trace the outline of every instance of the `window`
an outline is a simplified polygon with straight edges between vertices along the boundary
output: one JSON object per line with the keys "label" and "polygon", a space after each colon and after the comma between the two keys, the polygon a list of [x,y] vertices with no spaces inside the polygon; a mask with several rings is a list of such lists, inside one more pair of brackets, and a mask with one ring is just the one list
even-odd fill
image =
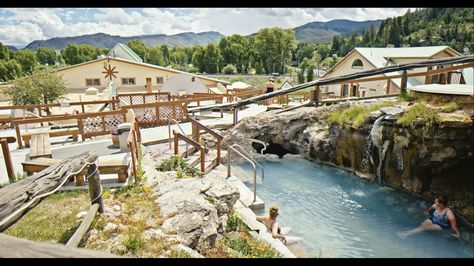
{"label": "window", "polygon": [[349,94],[349,86],[348,84],[344,84],[343,87],[343,96],[348,96]]}
{"label": "window", "polygon": [[101,85],[100,80],[101,79],[87,79],[85,80],[86,82],[86,86],[99,86]]}
{"label": "window", "polygon": [[135,85],[135,78],[122,78],[122,85]]}
{"label": "window", "polygon": [[352,69],[361,69],[363,68],[363,64],[361,60],[360,59],[356,59],[356,61],[355,59],[352,65]]}
{"label": "window", "polygon": [[156,79],[156,84],[163,84],[164,82],[164,77],[162,76],[158,77]]}

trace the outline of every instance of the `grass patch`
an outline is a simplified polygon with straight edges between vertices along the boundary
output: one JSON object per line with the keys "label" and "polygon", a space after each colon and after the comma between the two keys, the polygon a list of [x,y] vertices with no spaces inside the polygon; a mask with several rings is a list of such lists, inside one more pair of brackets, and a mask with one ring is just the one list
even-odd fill
{"label": "grass patch", "polygon": [[442,106],[441,108],[442,112],[449,113],[453,112],[460,109],[460,107],[456,102],[452,102]]}
{"label": "grass patch", "polygon": [[159,171],[177,171],[177,178],[186,178],[197,177],[202,178],[203,176],[199,169],[191,166],[189,164],[186,160],[179,155],[174,155],[166,159],[161,160],[160,164],[157,165],[156,168]]}
{"label": "grass patch", "polygon": [[425,136],[431,133],[434,127],[439,124],[439,117],[437,111],[427,106],[426,102],[420,102],[415,104],[402,115],[397,121],[397,123],[405,127],[409,127],[416,133],[421,136]]}
{"label": "grass patch", "polygon": [[[170,248],[171,244],[160,238],[152,238],[146,239],[143,234],[146,230],[160,227],[163,221],[158,204],[154,200],[151,187],[142,183],[139,183],[134,185],[122,187],[111,193],[104,203],[110,208],[115,205],[121,206],[120,214],[113,218],[106,215],[102,215],[94,221],[92,228],[97,230],[98,234],[84,242],[84,246],[88,248],[101,250],[109,248],[111,252],[115,254],[136,257],[157,257]],[[103,231],[108,223],[112,223],[118,225],[116,231]],[[120,245],[112,245],[110,241],[120,235]]]}
{"label": "grass patch", "polygon": [[227,220],[226,229],[227,232],[224,237],[217,240],[214,247],[210,247],[203,242],[202,246],[199,251],[202,254],[206,257],[215,258],[271,258],[282,257],[272,246],[265,242],[255,238],[249,234],[250,230],[244,222],[239,218],[237,216],[233,209]]}
{"label": "grass patch", "polygon": [[387,107],[392,105],[395,103],[389,101],[367,107],[356,105],[350,107],[342,111],[338,110],[334,111],[329,114],[327,119],[328,123],[333,124],[337,124],[346,127],[358,128],[362,125],[369,114],[374,111],[378,110],[383,107]]}
{"label": "grass patch", "polygon": [[47,197],[39,204],[31,210],[12,226],[7,229],[4,233],[8,235],[20,238],[27,239],[34,241],[51,241],[65,244],[74,233],[77,228],[81,223],[77,221],[76,214],[82,211],[87,211],[90,207],[90,200],[88,190],[77,190],[75,191],[59,191]]}

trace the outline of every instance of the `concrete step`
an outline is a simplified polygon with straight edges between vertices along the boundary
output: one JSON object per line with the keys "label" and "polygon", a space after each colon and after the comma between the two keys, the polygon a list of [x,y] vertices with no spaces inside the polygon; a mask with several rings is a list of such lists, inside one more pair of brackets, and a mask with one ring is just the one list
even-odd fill
{"label": "concrete step", "polygon": [[257,193],[256,199],[254,202],[254,195],[253,190],[250,190],[239,178],[235,176],[230,176],[227,180],[236,187],[237,187],[240,193],[240,197],[239,200],[247,207],[248,207],[254,211],[258,210],[262,210],[265,208],[265,204],[263,200],[261,200],[258,196],[258,190]]}

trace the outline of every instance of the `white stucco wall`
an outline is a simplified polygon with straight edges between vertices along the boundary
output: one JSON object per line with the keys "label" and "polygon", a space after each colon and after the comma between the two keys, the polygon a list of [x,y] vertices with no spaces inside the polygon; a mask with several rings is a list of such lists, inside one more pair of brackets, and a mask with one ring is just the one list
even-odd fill
{"label": "white stucco wall", "polygon": [[[111,68],[116,67],[115,70],[119,72],[115,74],[116,78],[111,79],[116,83],[118,92],[127,92],[146,91],[145,87],[146,83],[146,78],[152,78],[152,90],[156,91],[162,88],[162,84],[157,84],[157,77],[164,76],[164,82],[172,76],[178,75],[178,73],[171,72],[150,67],[138,65],[111,59],[110,64]],[[72,92],[82,92],[87,88],[86,83],[86,79],[100,79],[101,86],[93,86],[100,90],[105,89],[109,82],[109,78],[105,78],[104,67],[108,65],[107,60],[106,59],[58,71],[57,73],[62,76],[67,83],[67,88]],[[122,78],[135,78],[135,85],[126,85],[122,84]],[[217,82],[199,78],[203,82],[206,87],[216,87]]]}

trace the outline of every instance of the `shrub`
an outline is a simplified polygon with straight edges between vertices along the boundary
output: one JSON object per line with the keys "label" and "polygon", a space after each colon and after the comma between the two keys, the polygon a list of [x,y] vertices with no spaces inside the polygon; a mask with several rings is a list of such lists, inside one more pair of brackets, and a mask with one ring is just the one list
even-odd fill
{"label": "shrub", "polygon": [[223,73],[226,74],[233,74],[237,73],[237,68],[233,64],[229,64],[225,66],[222,70]]}
{"label": "shrub", "polygon": [[226,230],[229,231],[240,231],[247,232],[250,230],[246,224],[239,218],[237,216],[234,210],[232,210],[231,213],[228,218],[226,226]]}
{"label": "shrub", "polygon": [[187,161],[183,159],[180,155],[173,155],[167,159],[163,159],[160,163],[160,164],[155,167],[159,171],[177,171],[177,178],[201,177],[202,177],[202,173],[196,168],[189,165]]}

